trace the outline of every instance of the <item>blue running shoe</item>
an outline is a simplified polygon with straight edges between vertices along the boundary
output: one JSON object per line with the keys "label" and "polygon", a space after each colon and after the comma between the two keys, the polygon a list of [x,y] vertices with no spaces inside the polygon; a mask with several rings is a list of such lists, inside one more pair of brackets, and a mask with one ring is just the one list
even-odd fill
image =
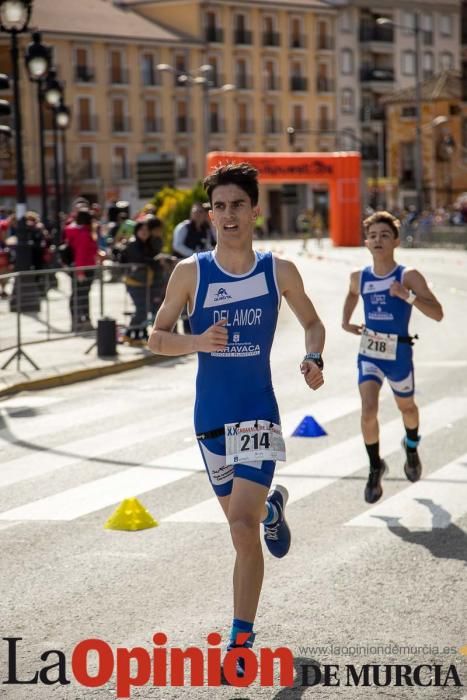
{"label": "blue running shoe", "polygon": [[[251,633],[250,638],[245,643],[241,645],[230,642],[227,647],[226,651],[228,652],[234,649],[241,648],[252,649],[254,641],[256,635],[253,633]],[[238,678],[243,678],[245,674],[245,661],[243,657],[238,657],[236,664],[236,674]],[[222,665],[221,672],[221,684],[224,685],[230,685],[230,684],[225,676],[224,671]]]}
{"label": "blue running shoe", "polygon": [[267,499],[268,502],[275,506],[279,516],[277,521],[271,524],[264,525],[264,540],[271,554],[279,559],[283,557],[289,552],[291,541],[291,533],[285,518],[284,512],[286,504],[288,500],[288,492],[286,488],[277,484],[270,492]]}

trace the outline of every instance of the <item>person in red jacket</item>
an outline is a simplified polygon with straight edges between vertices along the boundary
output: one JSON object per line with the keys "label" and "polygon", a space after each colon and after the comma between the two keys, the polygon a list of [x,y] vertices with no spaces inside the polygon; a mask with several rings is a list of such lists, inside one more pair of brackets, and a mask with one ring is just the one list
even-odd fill
{"label": "person in red jacket", "polygon": [[[73,251],[74,268],[89,266],[95,266],[98,262],[98,248],[92,228],[92,216],[89,210],[83,208],[77,212],[75,222],[66,227],[64,233],[65,240]],[[78,270],[72,276],[72,293],[70,299],[70,308],[73,332],[87,331],[93,329],[90,319],[89,302],[89,295],[94,275],[94,270]]]}

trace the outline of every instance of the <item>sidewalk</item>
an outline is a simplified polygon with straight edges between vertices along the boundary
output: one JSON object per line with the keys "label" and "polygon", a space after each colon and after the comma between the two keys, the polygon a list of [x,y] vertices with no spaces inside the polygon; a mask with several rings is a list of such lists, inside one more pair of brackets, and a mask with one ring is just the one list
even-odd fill
{"label": "sidewalk", "polygon": [[[168,358],[153,355],[147,348],[133,347],[117,344],[117,356],[102,359],[97,356],[97,346],[85,354],[95,340],[95,333],[91,333],[86,336],[81,335],[43,343],[24,346],[24,351],[40,369],[35,369],[24,356],[20,358],[20,369],[17,368],[17,358],[13,359],[8,367],[0,371],[0,398],[22,391],[43,389],[91,379],[136,368],[148,364],[160,362]],[[15,351],[2,353],[2,364],[8,360]]]}

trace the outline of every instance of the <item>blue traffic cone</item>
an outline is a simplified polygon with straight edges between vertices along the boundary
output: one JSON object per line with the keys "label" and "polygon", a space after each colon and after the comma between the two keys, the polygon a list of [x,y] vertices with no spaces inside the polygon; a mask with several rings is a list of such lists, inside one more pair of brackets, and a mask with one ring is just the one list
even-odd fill
{"label": "blue traffic cone", "polygon": [[292,436],[301,437],[319,437],[327,435],[327,433],[321,425],[311,416],[307,415],[303,419],[295,430],[292,434]]}

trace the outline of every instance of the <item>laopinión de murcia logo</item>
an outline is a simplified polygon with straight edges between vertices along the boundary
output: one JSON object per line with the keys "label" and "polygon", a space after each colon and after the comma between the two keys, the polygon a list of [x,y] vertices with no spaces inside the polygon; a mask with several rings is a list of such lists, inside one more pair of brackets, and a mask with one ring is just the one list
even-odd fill
{"label": "laopini\u00f3n de murcia logo", "polygon": [[[206,635],[207,648],[193,647],[184,648],[167,647],[167,635],[158,631],[152,638],[153,648],[137,647],[113,647],[107,642],[96,637],[79,641],[72,650],[69,664],[65,652],[57,649],[43,651],[33,668],[25,668],[17,662],[23,637],[2,637],[7,647],[7,667],[1,670],[3,686],[30,685],[67,686],[74,682],[83,687],[98,688],[114,682],[116,698],[130,698],[134,688],[143,686],[164,687],[219,687],[224,677],[230,686],[246,687],[257,681],[263,687],[298,687],[310,687],[318,685],[329,687],[343,686],[352,687],[463,687],[456,665],[428,664],[381,664],[347,665],[326,664],[318,665],[314,662],[295,664],[292,651],[286,647],[253,649],[238,647],[227,652],[221,647],[222,637],[216,632]],[[244,659],[245,674],[240,678],[236,671],[237,661],[240,657]],[[242,644],[248,634],[240,634],[237,643]]]}

